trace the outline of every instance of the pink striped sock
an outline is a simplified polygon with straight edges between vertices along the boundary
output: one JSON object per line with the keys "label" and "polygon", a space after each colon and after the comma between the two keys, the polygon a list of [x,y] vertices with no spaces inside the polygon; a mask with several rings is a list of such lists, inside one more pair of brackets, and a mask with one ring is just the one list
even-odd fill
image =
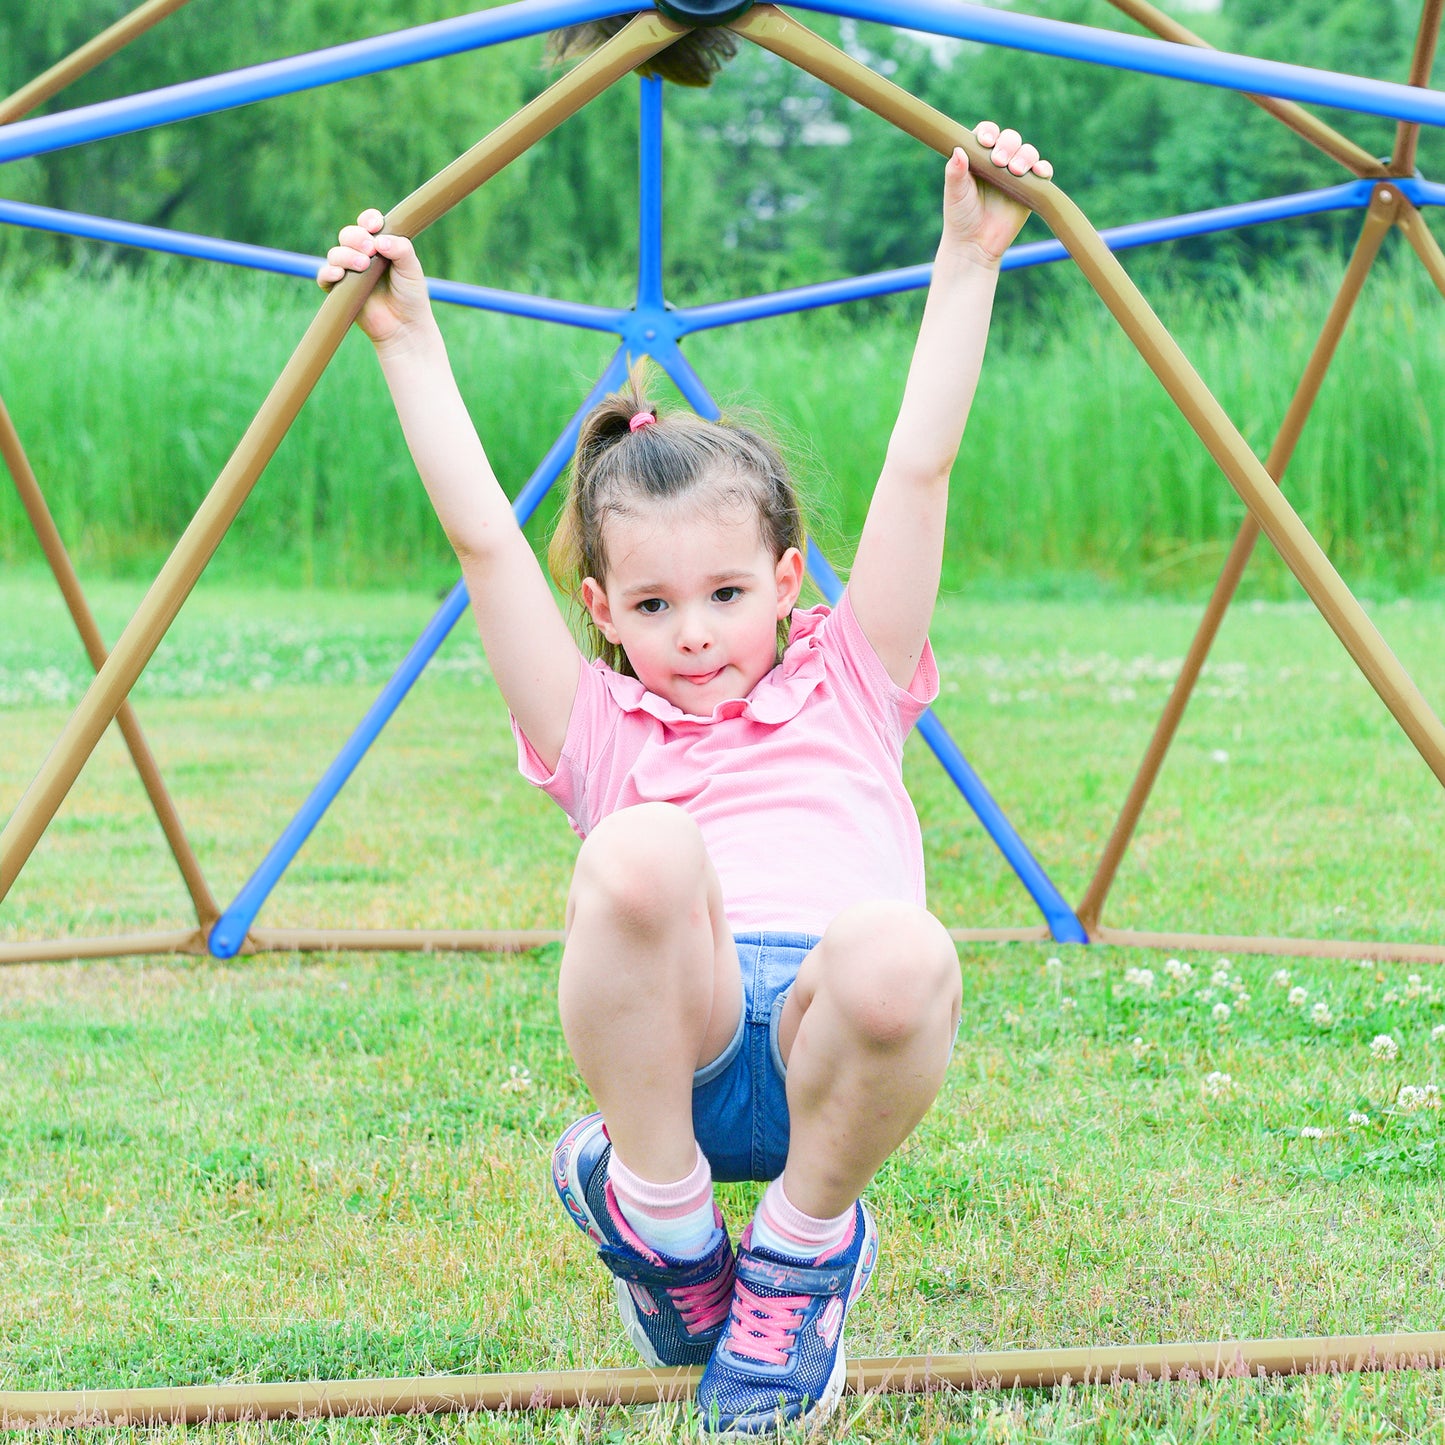
{"label": "pink striped sock", "polygon": [[616,1203],[626,1222],[647,1246],[673,1259],[694,1259],[704,1255],[716,1227],[710,1166],[699,1147],[692,1172],[679,1181],[661,1184],[641,1178],[622,1163],[614,1147],[608,1166],[608,1180]]}
{"label": "pink striped sock", "polygon": [[783,1181],[781,1176],[770,1183],[760,1202],[752,1224],[752,1245],[791,1258],[811,1262],[833,1252],[848,1240],[853,1225],[854,1209],[852,1205],[835,1219],[817,1219],[798,1210],[786,1196]]}

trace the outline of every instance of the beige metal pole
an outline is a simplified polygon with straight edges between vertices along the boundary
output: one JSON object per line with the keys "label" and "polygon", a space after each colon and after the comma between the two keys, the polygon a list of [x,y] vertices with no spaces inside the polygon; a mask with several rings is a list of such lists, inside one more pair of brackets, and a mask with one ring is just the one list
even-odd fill
{"label": "beige metal pole", "polygon": [[[1391,173],[1385,165],[1362,148],[1295,103],[1266,96],[1241,92],[1247,98],[1358,176],[1382,178]],[[1208,42],[1145,0],[1110,0],[1111,4],[1157,35],[1174,42],[1199,48],[1214,49]]]}
{"label": "beige metal pole", "polygon": [[[1445,0],[1424,0],[1408,80],[1409,84],[1419,87],[1428,86],[1439,35]],[[1392,174],[1408,177],[1414,173],[1420,126],[1418,122],[1398,122],[1391,163]]]}
{"label": "beige metal pole", "polygon": [[[5,403],[0,397],[0,456],[8,467],[30,521],[57,582],[92,666],[99,671],[106,659],[105,646],[74,569]],[[178,865],[202,928],[206,928],[221,915],[133,709],[127,700],[119,709],[115,717],[166,839]]]}
{"label": "beige metal pole", "polygon": [[0,944],[0,965],[40,962],[65,962],[83,959],[181,954],[198,955],[207,953],[207,932],[199,929],[181,931],[146,933],[118,936],[51,940]]}
{"label": "beige metal pole", "polygon": [[1321,939],[1125,929],[1102,925],[1090,931],[1091,942],[1112,946],[1142,947],[1154,950],[1189,951],[1212,953],[1274,955],[1433,964],[1445,964],[1445,946],[1440,945],[1337,939]]}
{"label": "beige metal pole", "polygon": [[[1091,935],[1100,923],[1103,906],[1227,610],[1260,534],[1259,524],[1251,514],[1242,523],[1093,876],[1075,913]],[[1264,465],[1277,483],[1288,465],[1352,311],[1386,234],[1394,223],[1400,198],[1394,186],[1377,186],[1347,270]]]}
{"label": "beige metal pole", "polygon": [[1397,224],[1422,262],[1444,298],[1445,296],[1445,253],[1429,228],[1421,212],[1406,201],[1402,205]]}
{"label": "beige metal pole", "polygon": [[1053,184],[1034,176],[1016,177],[991,165],[970,131],[831,46],[773,6],[760,5],[731,25],[735,30],[813,74],[944,155],[961,145],[981,175],[1040,214],[1065,246],[1166,389],[1301,584],[1441,783],[1445,785],[1445,729],[1287,500],[1077,206]]}
{"label": "beige metal pole", "polygon": [[[126,1427],[273,1419],[562,1409],[582,1405],[640,1405],[692,1397],[700,1369],[633,1369],[576,1371],[134,1389],[0,1392],[0,1429]],[[1134,1346],[854,1359],[847,1368],[849,1393],[925,1393],[942,1389],[985,1390],[1160,1381],[1191,1377],[1206,1379],[1438,1368],[1445,1359],[1445,1332],[1361,1336],[1208,1341]]]}
{"label": "beige metal pole", "polygon": [[[384,264],[376,263],[365,273],[354,273],[331,290],[251,425],[136,612],[0,836],[0,899],[4,898],[102,735],[149,659],[384,270]],[[652,13],[642,14],[564,77],[401,203],[387,217],[388,228],[414,236],[597,95],[686,32],[685,28]]]}
{"label": "beige metal pole", "polygon": [[0,125],[16,121],[102,62],[163,19],[181,8],[188,0],[146,0],[143,4],[56,64],[0,102]]}

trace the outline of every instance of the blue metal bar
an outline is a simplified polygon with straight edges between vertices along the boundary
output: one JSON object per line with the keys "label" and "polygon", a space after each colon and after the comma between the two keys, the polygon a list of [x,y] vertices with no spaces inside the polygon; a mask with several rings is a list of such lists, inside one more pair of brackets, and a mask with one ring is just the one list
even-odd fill
{"label": "blue metal bar", "polygon": [[[232,958],[242,947],[251,924],[287,868],[469,604],[469,596],[465,584],[459,580],[342,749],[255,872],[211,929],[207,945],[215,958]],[[523,524],[562,471],[575,448],[577,433],[587,412],[625,375],[625,362],[621,352],[615,353],[602,377],[537,468],[512,505],[515,517]]]}
{"label": "blue metal bar", "polygon": [[921,30],[932,33],[1196,82],[1217,87],[1445,126],[1445,93],[1399,83],[1375,80],[1211,50],[948,0],[793,0],[795,8]]}
{"label": "blue metal bar", "polygon": [[518,0],[514,3],[475,13],[17,123],[0,129],[0,163],[216,112],[265,99],[550,31],[559,27],[652,8],[651,0]]}
{"label": "blue metal bar", "polygon": [[[1089,943],[1087,932],[934,713],[929,708],[920,719],[916,727],[1039,908],[1055,940],[1062,942]],[[830,605],[836,605],[844,587],[834,570],[810,538],[807,548],[808,572]]]}
{"label": "blue metal bar", "polygon": [[[920,718],[917,728],[1041,911],[1053,938],[1062,942],[1088,943],[1088,936],[1077,917],[1027,847],[949,734],[930,709]],[[698,414],[716,420],[720,409],[674,343],[669,342],[654,358],[663,366]],[[807,543],[808,572],[830,605],[837,605],[843,584],[811,538]]]}
{"label": "blue metal bar", "polygon": [[1433,205],[1445,205],[1445,184],[1420,180],[1407,184],[1402,182],[1400,186],[1402,192],[1418,206]]}
{"label": "blue metal bar", "polygon": [[[1160,241],[1212,233],[1268,221],[1368,205],[1374,181],[1361,180],[1301,193],[1120,226],[1098,233],[1110,250],[1124,250]],[[932,274],[931,263],[768,293],[759,296],[681,310],[675,314],[675,327],[682,334],[926,287]],[[1021,269],[1065,259],[1068,253],[1059,242],[1050,240],[1015,246],[1006,253],[1002,265],[1005,270]],[[1398,181],[1402,195],[1428,187],[1429,183]]]}
{"label": "blue metal bar", "polygon": [[[313,280],[322,258],[297,253],[0,199],[0,223],[26,227]],[[631,313],[620,309],[534,297],[515,292],[429,278],[428,289],[433,300],[617,334]]]}
{"label": "blue metal bar", "polygon": [[639,183],[640,196],[639,263],[637,299],[637,309],[661,309],[664,305],[663,274],[663,82],[659,77],[644,77],[641,82],[640,104]]}

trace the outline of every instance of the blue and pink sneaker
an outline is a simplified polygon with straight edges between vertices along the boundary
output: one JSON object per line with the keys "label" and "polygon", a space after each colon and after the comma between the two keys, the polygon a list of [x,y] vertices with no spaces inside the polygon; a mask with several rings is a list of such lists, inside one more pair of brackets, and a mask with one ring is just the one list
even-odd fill
{"label": "blue and pink sneaker", "polygon": [[861,1202],[856,1203],[851,1233],[843,1245],[812,1261],[789,1258],[751,1245],[751,1226],[740,1241],[729,1328],[712,1354],[698,1387],[696,1403],[706,1431],[724,1435],[772,1434],[782,1424],[803,1420],[811,1430],[833,1410],[842,1394],[847,1369],[842,1337],[846,1313],[867,1286],[877,1259],[878,1237],[873,1219]]}
{"label": "blue and pink sneaker", "polygon": [[600,1113],[592,1113],[570,1126],[553,1150],[553,1180],[558,1193],[572,1220],[594,1241],[603,1262],[614,1276],[618,1307],[626,1333],[648,1365],[684,1366],[706,1363],[727,1322],[734,1282],[734,1253],[720,1213],[714,1208],[716,1228],[706,1253],[698,1260],[677,1260],[650,1249],[625,1222],[606,1177],[612,1147]]}

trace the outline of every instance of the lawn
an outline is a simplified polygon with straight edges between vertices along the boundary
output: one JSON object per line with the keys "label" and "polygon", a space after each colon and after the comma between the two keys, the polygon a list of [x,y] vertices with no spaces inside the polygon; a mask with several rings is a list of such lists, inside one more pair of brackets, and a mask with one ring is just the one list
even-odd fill
{"label": "lawn", "polygon": [[[555,949],[515,956],[342,954],[10,966],[0,979],[0,1390],[631,1365],[604,1274],[550,1195],[549,1144],[588,1103],[561,1039],[553,1001]],[[869,1192],[883,1232],[882,1265],[848,1327],[857,1356],[1195,1339],[1433,1330],[1445,1314],[1440,1258],[1445,992],[1428,966],[1038,946],[965,947],[965,1020],[942,1098]],[[1442,942],[1440,789],[1306,603],[1243,603],[1229,620],[1105,914],[1118,925]],[[254,591],[202,584],[134,700],[212,887],[224,904],[245,880],[436,604],[430,595]],[[453,638],[261,914],[266,925],[554,927],[574,843],[562,817],[515,778],[505,717],[472,637]],[[938,711],[1068,898],[1081,893],[1189,637],[1198,605],[1083,597],[1063,602],[945,598],[934,637],[946,681]],[[833,1439],[1149,1440],[1437,1438],[1445,1391],[1433,1373],[847,1400]],[[0,940],[185,927],[187,898],[119,742],[109,735],[0,911]],[[0,648],[0,815],[8,816],[85,686],[85,666],[47,577],[13,572],[0,579]],[[1032,923],[1031,905],[921,747],[908,760],[927,840],[932,906],[957,927]],[[666,1409],[266,1427],[267,1438],[677,1439],[683,1418]],[[1373,609],[1382,630],[1435,704],[1445,697],[1445,605],[1397,600]],[[138,588],[110,583],[92,597],[112,639],[138,600]],[[728,1186],[723,1207],[739,1229],[755,1190]],[[261,1436],[261,1426],[205,1427],[228,1441]]]}

